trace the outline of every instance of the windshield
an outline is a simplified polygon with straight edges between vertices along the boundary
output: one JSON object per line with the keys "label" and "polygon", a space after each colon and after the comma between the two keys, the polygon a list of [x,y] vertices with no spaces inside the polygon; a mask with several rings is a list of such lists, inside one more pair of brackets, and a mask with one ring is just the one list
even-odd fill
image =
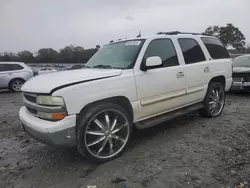
{"label": "windshield", "polygon": [[124,69],[133,67],[133,65],[135,61],[144,42],[144,40],[134,40],[130,41],[126,41],[108,44],[103,47],[86,63],[86,67],[93,68],[109,68]]}
{"label": "windshield", "polygon": [[241,56],[243,57],[239,57],[235,59],[234,58],[233,65],[235,67],[250,67],[250,56]]}

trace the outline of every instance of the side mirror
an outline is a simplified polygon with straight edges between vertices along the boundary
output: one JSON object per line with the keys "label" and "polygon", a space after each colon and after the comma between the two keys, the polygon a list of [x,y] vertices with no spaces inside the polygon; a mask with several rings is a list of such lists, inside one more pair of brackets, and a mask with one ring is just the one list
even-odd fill
{"label": "side mirror", "polygon": [[152,57],[147,58],[146,63],[146,67],[154,67],[161,66],[162,65],[162,61],[160,57],[156,56],[152,56]]}

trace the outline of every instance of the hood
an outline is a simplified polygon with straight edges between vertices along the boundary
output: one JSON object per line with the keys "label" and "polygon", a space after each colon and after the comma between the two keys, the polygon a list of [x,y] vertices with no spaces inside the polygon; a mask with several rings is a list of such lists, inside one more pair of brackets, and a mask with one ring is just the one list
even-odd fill
{"label": "hood", "polygon": [[243,73],[250,72],[250,67],[234,67],[233,70],[234,73]]}
{"label": "hood", "polygon": [[48,93],[52,92],[53,89],[60,87],[73,85],[78,83],[90,81],[94,81],[96,79],[104,79],[110,77],[117,76],[121,74],[122,70],[118,69],[93,69],[87,68],[85,69],[73,70],[57,72],[39,75],[34,77],[29,80],[22,86],[21,90],[25,92],[40,93]]}

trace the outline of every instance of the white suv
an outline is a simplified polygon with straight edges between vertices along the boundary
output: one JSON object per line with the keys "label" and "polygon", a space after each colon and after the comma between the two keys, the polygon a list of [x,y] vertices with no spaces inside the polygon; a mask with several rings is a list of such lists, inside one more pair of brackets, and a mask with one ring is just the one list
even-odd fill
{"label": "white suv", "polygon": [[22,86],[24,83],[26,81],[32,77],[33,77],[34,74],[32,69],[25,64],[21,62],[0,62],[0,89],[9,89],[16,92],[20,91]]}
{"label": "white suv", "polygon": [[130,138],[134,127],[141,129],[156,125],[171,118],[199,109],[201,115],[208,117],[216,117],[222,112],[225,102],[225,93],[230,87],[232,83],[232,62],[227,51],[217,38],[194,34],[185,34],[177,32],[172,32],[149,37],[143,37],[115,42],[104,46],[88,61],[85,68],[79,70],[65,71],[36,77],[23,85],[24,99],[25,106],[21,108],[19,114],[24,130],[34,138],[45,143],[60,146],[77,146],[80,153],[93,161],[102,162],[113,159],[123,152]]}

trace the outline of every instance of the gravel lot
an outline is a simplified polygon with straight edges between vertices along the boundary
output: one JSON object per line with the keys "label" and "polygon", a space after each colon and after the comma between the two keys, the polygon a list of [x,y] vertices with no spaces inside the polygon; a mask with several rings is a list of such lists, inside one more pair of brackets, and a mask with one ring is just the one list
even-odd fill
{"label": "gravel lot", "polygon": [[222,115],[218,118],[212,119],[201,118],[195,113],[184,116],[150,129],[135,132],[133,140],[122,156],[117,159],[101,165],[95,165],[88,162],[85,158],[80,156],[76,150],[60,150],[39,143],[31,138],[23,132],[19,124],[18,111],[22,104],[20,93],[11,93],[7,91],[0,91],[0,187],[29,188],[74,188],[76,187],[87,188],[87,185],[97,185],[97,188],[139,188],[143,187],[154,188],[183,187],[187,188],[192,187],[211,187],[215,188],[220,187],[250,187],[250,94],[228,94],[226,105]]}

